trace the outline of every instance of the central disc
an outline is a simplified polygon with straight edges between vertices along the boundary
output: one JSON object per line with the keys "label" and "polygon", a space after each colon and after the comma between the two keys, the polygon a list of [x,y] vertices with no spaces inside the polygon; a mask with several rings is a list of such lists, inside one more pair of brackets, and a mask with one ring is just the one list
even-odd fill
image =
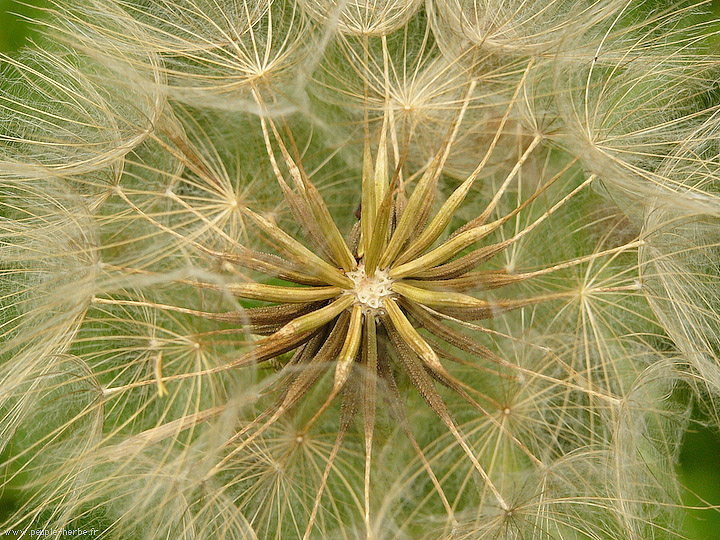
{"label": "central disc", "polygon": [[391,288],[393,280],[389,278],[388,270],[376,270],[373,276],[366,276],[364,265],[361,262],[356,270],[345,273],[353,282],[356,287],[347,291],[355,297],[355,303],[361,305],[365,314],[380,315],[384,315],[384,299],[395,295]]}

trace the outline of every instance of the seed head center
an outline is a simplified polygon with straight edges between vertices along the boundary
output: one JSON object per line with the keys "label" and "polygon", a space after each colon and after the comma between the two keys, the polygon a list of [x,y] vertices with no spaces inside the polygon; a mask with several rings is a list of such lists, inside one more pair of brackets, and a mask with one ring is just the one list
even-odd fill
{"label": "seed head center", "polygon": [[360,263],[355,271],[345,273],[354,283],[354,288],[347,291],[348,293],[353,295],[355,299],[355,303],[361,305],[365,314],[380,315],[384,315],[384,300],[389,297],[395,294],[391,288],[393,280],[389,278],[389,271],[377,269],[373,276],[368,276],[365,272],[364,264]]}

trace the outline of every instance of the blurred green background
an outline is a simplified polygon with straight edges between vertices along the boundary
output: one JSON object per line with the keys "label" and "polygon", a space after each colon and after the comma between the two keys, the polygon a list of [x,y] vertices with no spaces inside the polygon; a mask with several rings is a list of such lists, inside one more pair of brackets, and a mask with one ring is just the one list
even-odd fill
{"label": "blurred green background", "polygon": [[37,16],[41,13],[40,9],[48,3],[44,0],[0,0],[0,52],[6,52],[16,50],[26,43],[27,39],[31,38],[32,32],[25,18]]}
{"label": "blurred green background", "polygon": [[[720,506],[720,434],[702,426],[702,418],[696,414],[697,423],[686,436],[684,441],[678,469],[686,487],[683,499],[689,507],[710,504]],[[36,30],[26,19],[41,16],[41,8],[47,4],[47,0],[0,0],[0,52],[9,52],[16,51],[31,40]],[[684,531],[689,540],[720,540],[720,512],[688,509]],[[17,492],[10,487],[0,491],[0,519],[20,503]],[[720,0],[714,0],[713,11],[720,17]],[[0,455],[0,463],[5,456]],[[4,474],[0,469],[0,478]]]}

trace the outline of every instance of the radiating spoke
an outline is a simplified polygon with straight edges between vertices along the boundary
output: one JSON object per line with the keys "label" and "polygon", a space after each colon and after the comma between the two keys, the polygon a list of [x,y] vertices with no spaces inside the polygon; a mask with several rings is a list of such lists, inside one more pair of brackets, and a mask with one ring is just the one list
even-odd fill
{"label": "radiating spoke", "polygon": [[428,405],[438,416],[450,431],[472,463],[492,493],[501,509],[508,510],[509,506],[480,463],[469,445],[453,421],[442,398],[435,388],[431,378],[414,358],[414,352],[410,350],[399,333],[391,330],[389,335],[398,353],[398,358],[402,363],[405,370],[416,388]]}

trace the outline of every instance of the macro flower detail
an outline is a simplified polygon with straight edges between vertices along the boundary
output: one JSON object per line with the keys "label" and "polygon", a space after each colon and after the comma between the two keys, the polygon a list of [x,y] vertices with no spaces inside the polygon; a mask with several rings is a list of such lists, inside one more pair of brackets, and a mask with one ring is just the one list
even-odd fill
{"label": "macro flower detail", "polygon": [[[248,269],[270,271],[285,283],[272,285],[261,281],[230,282],[221,287],[236,297],[272,304],[231,313],[207,313],[164,305],[157,308],[191,313],[207,319],[243,322],[248,332],[264,335],[246,354],[220,369],[241,368],[273,361],[282,366],[274,383],[281,397],[228,440],[228,453],[206,473],[211,477],[293,409],[329,373],[332,381],[329,392],[296,436],[301,441],[337,397],[346,411],[318,488],[304,537],[309,539],[327,479],[339,449],[356,414],[362,416],[365,446],[364,517],[368,537],[372,537],[371,512],[371,469],[377,401],[388,400],[390,415],[411,441],[444,506],[449,522],[457,525],[450,502],[409,427],[395,373],[402,373],[457,441],[503,512],[511,508],[477,457],[450,412],[436,385],[441,385],[490,418],[488,411],[467,392],[464,383],[446,369],[440,357],[459,362],[447,349],[448,345],[489,361],[507,365],[493,350],[456,329],[457,324],[478,328],[472,321],[488,320],[513,310],[575,297],[575,291],[510,299],[485,298],[467,292],[499,289],[642,246],[639,240],[526,273],[476,269],[517,243],[593,182],[594,176],[586,178],[534,219],[500,242],[487,242],[487,238],[519,215],[569,170],[567,166],[538,186],[532,194],[507,213],[490,221],[506,191],[512,186],[521,167],[542,141],[539,135],[532,139],[482,212],[447,236],[447,229],[487,161],[493,146],[477,167],[441,204],[433,216],[434,191],[476,83],[468,84],[466,97],[435,156],[414,176],[418,178],[407,198],[398,187],[402,162],[391,167],[381,145],[373,160],[368,128],[365,141],[359,219],[344,238],[321,195],[304,170],[300,157],[292,155],[272,118],[260,118],[266,151],[277,181],[311,249],[269,219],[245,206],[238,209],[262,236],[262,242],[277,253],[272,255],[248,249],[235,241],[233,251],[220,254],[192,240],[195,249]],[[178,236],[137,207],[118,185],[118,195],[150,223]],[[542,461],[509,433],[513,443],[539,467]],[[391,120],[385,117],[378,138],[385,141]],[[211,283],[183,280],[200,289],[219,288]],[[158,393],[167,394],[163,377],[156,371]],[[209,184],[220,182],[208,168],[203,173]],[[122,305],[127,302],[95,298],[94,303]],[[164,195],[182,204],[182,199],[169,190]],[[280,168],[283,163],[293,184],[291,188]],[[615,290],[637,290],[636,283]],[[504,121],[498,128],[495,139],[501,136]],[[288,131],[291,149],[296,144]],[[511,100],[505,119],[515,103]],[[200,216],[214,230],[213,223]]]}
{"label": "macro flower detail", "polygon": [[640,540],[680,537],[683,495],[675,473],[681,442],[696,409],[713,412],[720,387],[717,276],[718,107],[710,80],[720,73],[706,1],[662,5],[624,0],[515,2],[448,0],[408,1],[82,0],[70,6],[54,2],[42,23],[49,35],[14,58],[0,56],[0,112],[11,121],[0,124],[0,482],[11,498],[0,518],[3,532],[98,530],[101,538],[455,540],[501,539]]}

